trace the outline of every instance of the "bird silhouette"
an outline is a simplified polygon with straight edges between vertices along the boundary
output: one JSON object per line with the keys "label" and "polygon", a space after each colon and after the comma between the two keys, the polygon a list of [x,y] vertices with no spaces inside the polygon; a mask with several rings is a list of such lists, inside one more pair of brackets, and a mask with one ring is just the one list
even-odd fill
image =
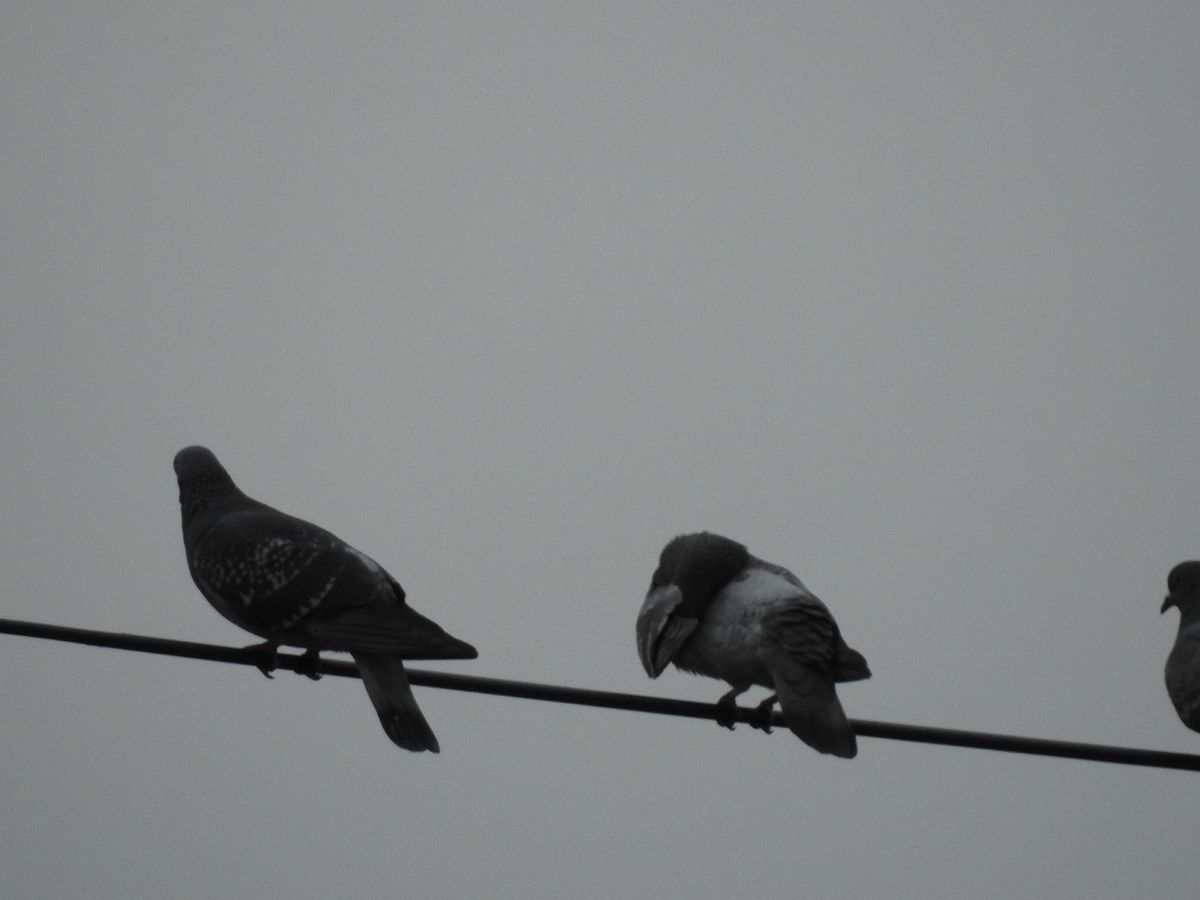
{"label": "bird silhouette", "polygon": [[316,664],[320,650],[349,652],[356,662],[368,694],[390,739],[405,750],[439,752],[438,741],[414,699],[403,663],[407,659],[471,659],[478,652],[408,606],[403,589],[377,562],[319,526],[279,511],[242,493],[210,449],[194,445],[181,450],[173,460],[180,493],[184,546],[190,573],[197,587],[217,611],[237,625],[265,639],[261,668],[269,677],[278,644],[304,647],[309,677],[317,677]]}
{"label": "bird silhouette", "polygon": [[769,712],[777,699],[789,730],[817,751],[847,758],[857,755],[856,738],[836,694],[835,683],[869,678],[871,674],[864,657],[847,645],[827,608],[789,570],[753,557],[744,545],[715,534],[704,532],[678,536],[664,547],[636,624],[638,654],[648,675],[656,678],[670,661],[680,670],[726,680],[733,688],[719,699],[721,724],[733,728],[735,698],[754,684],[775,690],[759,707],[761,727],[769,731]]}

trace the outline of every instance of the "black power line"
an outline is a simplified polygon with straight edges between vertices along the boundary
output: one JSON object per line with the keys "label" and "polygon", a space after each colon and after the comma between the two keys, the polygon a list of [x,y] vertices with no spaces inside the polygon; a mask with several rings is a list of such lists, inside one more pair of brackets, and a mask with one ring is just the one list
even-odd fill
{"label": "black power line", "polygon": [[[855,719],[850,722],[859,736],[1172,769],[1200,771],[1200,755],[910,725]],[[712,720],[717,718],[718,707],[712,704],[666,698],[412,669],[408,670],[409,680],[415,685],[529,699]],[[258,647],[238,648],[5,619],[0,619],[0,633],[19,635],[110,648],[236,664],[259,666],[263,659]],[[315,667],[318,673],[343,677],[360,677],[356,666],[349,662],[321,658]],[[277,658],[277,668],[293,671],[310,672],[311,668],[302,655],[280,653]],[[735,721],[750,723],[761,720],[753,708],[737,707]],[[776,711],[772,724],[783,726],[782,716]]]}

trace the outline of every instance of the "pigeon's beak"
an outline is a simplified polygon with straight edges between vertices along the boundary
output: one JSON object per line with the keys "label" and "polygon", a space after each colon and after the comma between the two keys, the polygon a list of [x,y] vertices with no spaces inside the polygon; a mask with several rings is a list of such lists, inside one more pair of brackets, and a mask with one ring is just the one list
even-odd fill
{"label": "pigeon's beak", "polygon": [[1169,594],[1165,597],[1159,614],[1165,613],[1167,609],[1178,605],[1176,599],[1173,594]]}

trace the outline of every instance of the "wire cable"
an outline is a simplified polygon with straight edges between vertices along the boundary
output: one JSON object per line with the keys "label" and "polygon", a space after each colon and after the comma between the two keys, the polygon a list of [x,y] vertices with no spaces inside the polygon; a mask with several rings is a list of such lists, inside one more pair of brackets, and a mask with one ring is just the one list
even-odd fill
{"label": "wire cable", "polygon": [[[913,725],[854,719],[850,722],[858,736],[1035,755],[1160,768],[1200,771],[1200,755]],[[409,669],[408,676],[413,685],[535,700],[712,720],[717,719],[718,707],[713,704],[659,697],[439,672]],[[261,646],[229,647],[146,636],[92,630],[0,618],[0,633],[140,652],[260,667],[263,657]],[[320,658],[314,667],[317,674],[359,678],[357,667],[350,662]],[[313,665],[300,654],[277,654],[277,668],[302,673],[313,671]],[[761,720],[754,708],[736,707],[735,721],[753,724]],[[772,725],[784,726],[781,714],[773,713]]]}

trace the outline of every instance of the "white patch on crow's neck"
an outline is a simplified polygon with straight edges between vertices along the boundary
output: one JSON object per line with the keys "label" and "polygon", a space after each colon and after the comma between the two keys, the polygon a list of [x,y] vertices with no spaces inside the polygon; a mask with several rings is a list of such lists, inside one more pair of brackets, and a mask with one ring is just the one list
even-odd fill
{"label": "white patch on crow's neck", "polygon": [[745,687],[751,684],[770,686],[772,682],[763,660],[764,644],[770,639],[763,629],[764,617],[771,611],[803,595],[804,591],[775,572],[755,567],[745,569],[715,595],[703,613],[699,627],[677,655],[676,664],[681,669],[722,679],[737,687]]}

